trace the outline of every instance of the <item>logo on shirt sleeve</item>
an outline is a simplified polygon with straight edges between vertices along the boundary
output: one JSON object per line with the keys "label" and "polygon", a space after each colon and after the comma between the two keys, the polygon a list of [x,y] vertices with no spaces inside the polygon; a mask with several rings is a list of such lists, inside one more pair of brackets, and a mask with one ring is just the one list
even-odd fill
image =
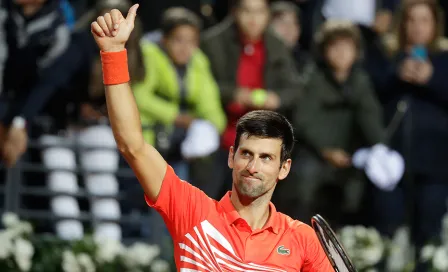
{"label": "logo on shirt sleeve", "polygon": [[281,255],[289,255],[290,253],[290,249],[288,249],[284,246],[282,245],[277,248],[277,253]]}

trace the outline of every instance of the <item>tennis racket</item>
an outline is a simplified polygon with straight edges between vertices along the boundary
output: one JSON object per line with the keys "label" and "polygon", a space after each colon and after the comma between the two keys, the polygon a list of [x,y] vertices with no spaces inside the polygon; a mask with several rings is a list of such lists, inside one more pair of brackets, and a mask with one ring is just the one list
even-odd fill
{"label": "tennis racket", "polygon": [[350,259],[346,253],[342,245],[337,238],[334,232],[326,221],[323,217],[319,215],[313,216],[311,221],[312,225],[325,252],[329,260],[336,272],[355,272],[357,271],[354,266]]}

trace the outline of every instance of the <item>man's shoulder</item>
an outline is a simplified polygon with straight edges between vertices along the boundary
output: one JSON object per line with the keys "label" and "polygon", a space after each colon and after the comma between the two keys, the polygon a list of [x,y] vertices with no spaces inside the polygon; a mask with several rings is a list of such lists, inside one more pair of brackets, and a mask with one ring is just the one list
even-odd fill
{"label": "man's shoulder", "polygon": [[301,221],[293,219],[290,217],[284,214],[279,212],[278,215],[281,218],[281,222],[284,224],[285,230],[289,230],[294,236],[299,237],[308,237],[311,235],[315,235],[313,228],[309,225]]}

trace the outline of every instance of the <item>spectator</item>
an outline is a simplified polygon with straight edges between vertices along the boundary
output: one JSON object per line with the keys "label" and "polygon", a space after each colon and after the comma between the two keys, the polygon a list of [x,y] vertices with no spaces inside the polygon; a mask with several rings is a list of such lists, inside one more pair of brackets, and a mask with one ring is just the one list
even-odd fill
{"label": "spectator", "polygon": [[34,89],[40,85],[48,84],[52,81],[53,66],[66,50],[70,42],[70,33],[60,8],[58,0],[34,0],[30,1],[16,0],[9,6],[9,16],[6,27],[8,50],[8,58],[5,66],[4,87],[4,94],[10,105],[7,112],[0,121],[0,125],[5,133],[3,140],[0,144],[3,148],[3,158],[8,165],[12,166],[26,149],[27,141],[27,133],[25,129],[25,122],[40,110],[41,102],[34,105],[30,102],[30,98],[37,96],[46,101],[50,93],[44,88]]}
{"label": "spectator", "polygon": [[362,146],[371,146],[383,141],[383,130],[380,107],[366,73],[356,63],[360,56],[361,39],[359,29],[353,24],[347,21],[329,20],[323,24],[320,30],[316,35],[316,46],[318,57],[316,66],[306,85],[304,95],[297,107],[294,122],[300,139],[306,144],[307,148],[301,151],[298,158],[294,173],[298,177],[300,206],[302,211],[301,217],[308,219],[317,212],[321,213],[333,222],[333,226],[341,226],[344,214],[351,214],[359,209],[356,205],[360,199],[360,193],[354,189],[360,187],[356,179],[356,175],[351,166],[351,154]]}
{"label": "spectator", "polygon": [[292,52],[293,56],[299,76],[303,79],[307,78],[307,71],[305,71],[305,67],[312,67],[308,63],[310,62],[311,58],[308,52],[304,51],[299,43],[302,29],[300,23],[300,11],[297,5],[293,3],[285,1],[276,1],[271,6],[271,25],[274,30]]}
{"label": "spectator", "polygon": [[[153,144],[184,180],[199,181],[194,177],[188,178],[188,165],[181,151],[181,146],[185,139],[189,129],[196,119],[206,120],[211,123],[217,132],[222,132],[226,123],[219,96],[219,90],[209,67],[208,58],[198,49],[200,29],[200,19],[191,12],[183,8],[171,8],[164,12],[162,23],[162,38],[159,43],[147,42],[142,42],[143,54],[147,73],[143,82],[134,87],[136,99],[140,112],[146,141]],[[209,182],[210,177],[196,185],[202,189]]]}
{"label": "spectator", "polygon": [[[300,87],[294,62],[288,49],[272,30],[268,29],[269,17],[269,7],[267,0],[240,0],[235,2],[232,13],[226,20],[206,32],[202,41],[202,48],[210,60],[212,70],[221,92],[221,98],[227,114],[228,124],[222,137],[222,149],[219,155],[219,167],[225,166],[228,156],[228,150],[234,143],[236,132],[236,121],[245,113],[254,109],[267,109],[280,111],[284,113],[291,109],[296,102]],[[226,166],[218,176],[223,177],[214,184],[218,187],[223,185],[225,180],[231,180],[230,173]]]}
{"label": "spectator", "polygon": [[300,37],[301,32],[300,19],[300,11],[297,5],[293,3],[285,1],[275,1],[271,6],[271,25],[275,31],[287,46],[289,48],[293,48],[298,45],[298,41]]}
{"label": "spectator", "polygon": [[[418,252],[422,248],[423,244],[437,238],[441,229],[441,221],[443,216],[447,211],[446,201],[448,197],[448,169],[446,165],[448,158],[448,113],[447,109],[448,101],[448,82],[446,76],[446,70],[448,66],[448,42],[443,36],[443,21],[438,4],[435,0],[403,0],[403,5],[397,18],[397,28],[395,33],[386,39],[389,67],[385,66],[383,62],[379,62],[373,74],[378,87],[377,91],[384,105],[387,120],[391,120],[399,104],[407,103],[408,111],[392,140],[393,146],[405,156],[408,172],[400,187],[390,193],[378,191],[374,195],[375,204],[374,217],[379,229],[386,235],[392,235],[398,227],[405,223],[408,212],[413,215],[412,221],[414,237]],[[422,267],[417,271],[428,271]],[[413,203],[409,207],[406,203]]]}

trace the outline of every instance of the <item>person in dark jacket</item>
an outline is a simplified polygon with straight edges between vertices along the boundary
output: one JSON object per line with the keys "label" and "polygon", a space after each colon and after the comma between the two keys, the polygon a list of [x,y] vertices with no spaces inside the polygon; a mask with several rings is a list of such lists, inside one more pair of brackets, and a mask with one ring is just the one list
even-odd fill
{"label": "person in dark jacket", "polygon": [[5,5],[9,15],[5,25],[8,54],[4,69],[3,95],[8,102],[8,108],[0,120],[0,132],[3,132],[3,139],[0,143],[3,158],[7,165],[12,166],[26,149],[27,137],[25,126],[26,121],[39,111],[40,103],[34,104],[31,98],[35,95],[46,102],[52,91],[41,86],[50,83],[54,78],[52,74],[55,70],[55,65],[67,49],[70,43],[70,34],[58,0],[7,0]]}
{"label": "person in dark jacket", "polygon": [[[316,35],[316,46],[318,55],[314,70],[311,74],[300,102],[297,106],[295,116],[293,121],[297,130],[298,137],[303,143],[294,172],[297,176],[301,214],[298,215],[308,220],[314,213],[320,213],[327,217],[336,226],[340,226],[343,222],[343,214],[356,213],[359,209],[355,203],[359,203],[360,192],[354,190],[361,182],[350,183],[357,178],[351,166],[351,156],[358,148],[372,146],[379,143],[383,140],[383,128],[381,112],[381,108],[369,81],[368,76],[358,64],[360,54],[361,40],[359,29],[353,24],[347,21],[328,20]],[[298,190],[287,190],[293,193]]]}
{"label": "person in dark jacket", "polygon": [[[443,36],[443,20],[437,1],[425,0],[405,0],[398,16],[396,33],[386,38],[387,55],[382,58],[370,59],[370,69],[378,94],[385,109],[386,120],[391,120],[399,105],[406,104],[408,109],[400,125],[391,140],[392,145],[404,155],[407,167],[407,174],[398,188],[391,192],[378,191],[374,195],[374,221],[381,232],[385,235],[392,236],[399,227],[408,223],[413,226],[414,240],[418,252],[425,243],[439,239],[442,218],[447,211],[448,187],[448,170],[447,166],[448,156],[448,85],[447,75],[448,61],[448,41]],[[427,271],[426,267],[419,267],[416,271]]]}

